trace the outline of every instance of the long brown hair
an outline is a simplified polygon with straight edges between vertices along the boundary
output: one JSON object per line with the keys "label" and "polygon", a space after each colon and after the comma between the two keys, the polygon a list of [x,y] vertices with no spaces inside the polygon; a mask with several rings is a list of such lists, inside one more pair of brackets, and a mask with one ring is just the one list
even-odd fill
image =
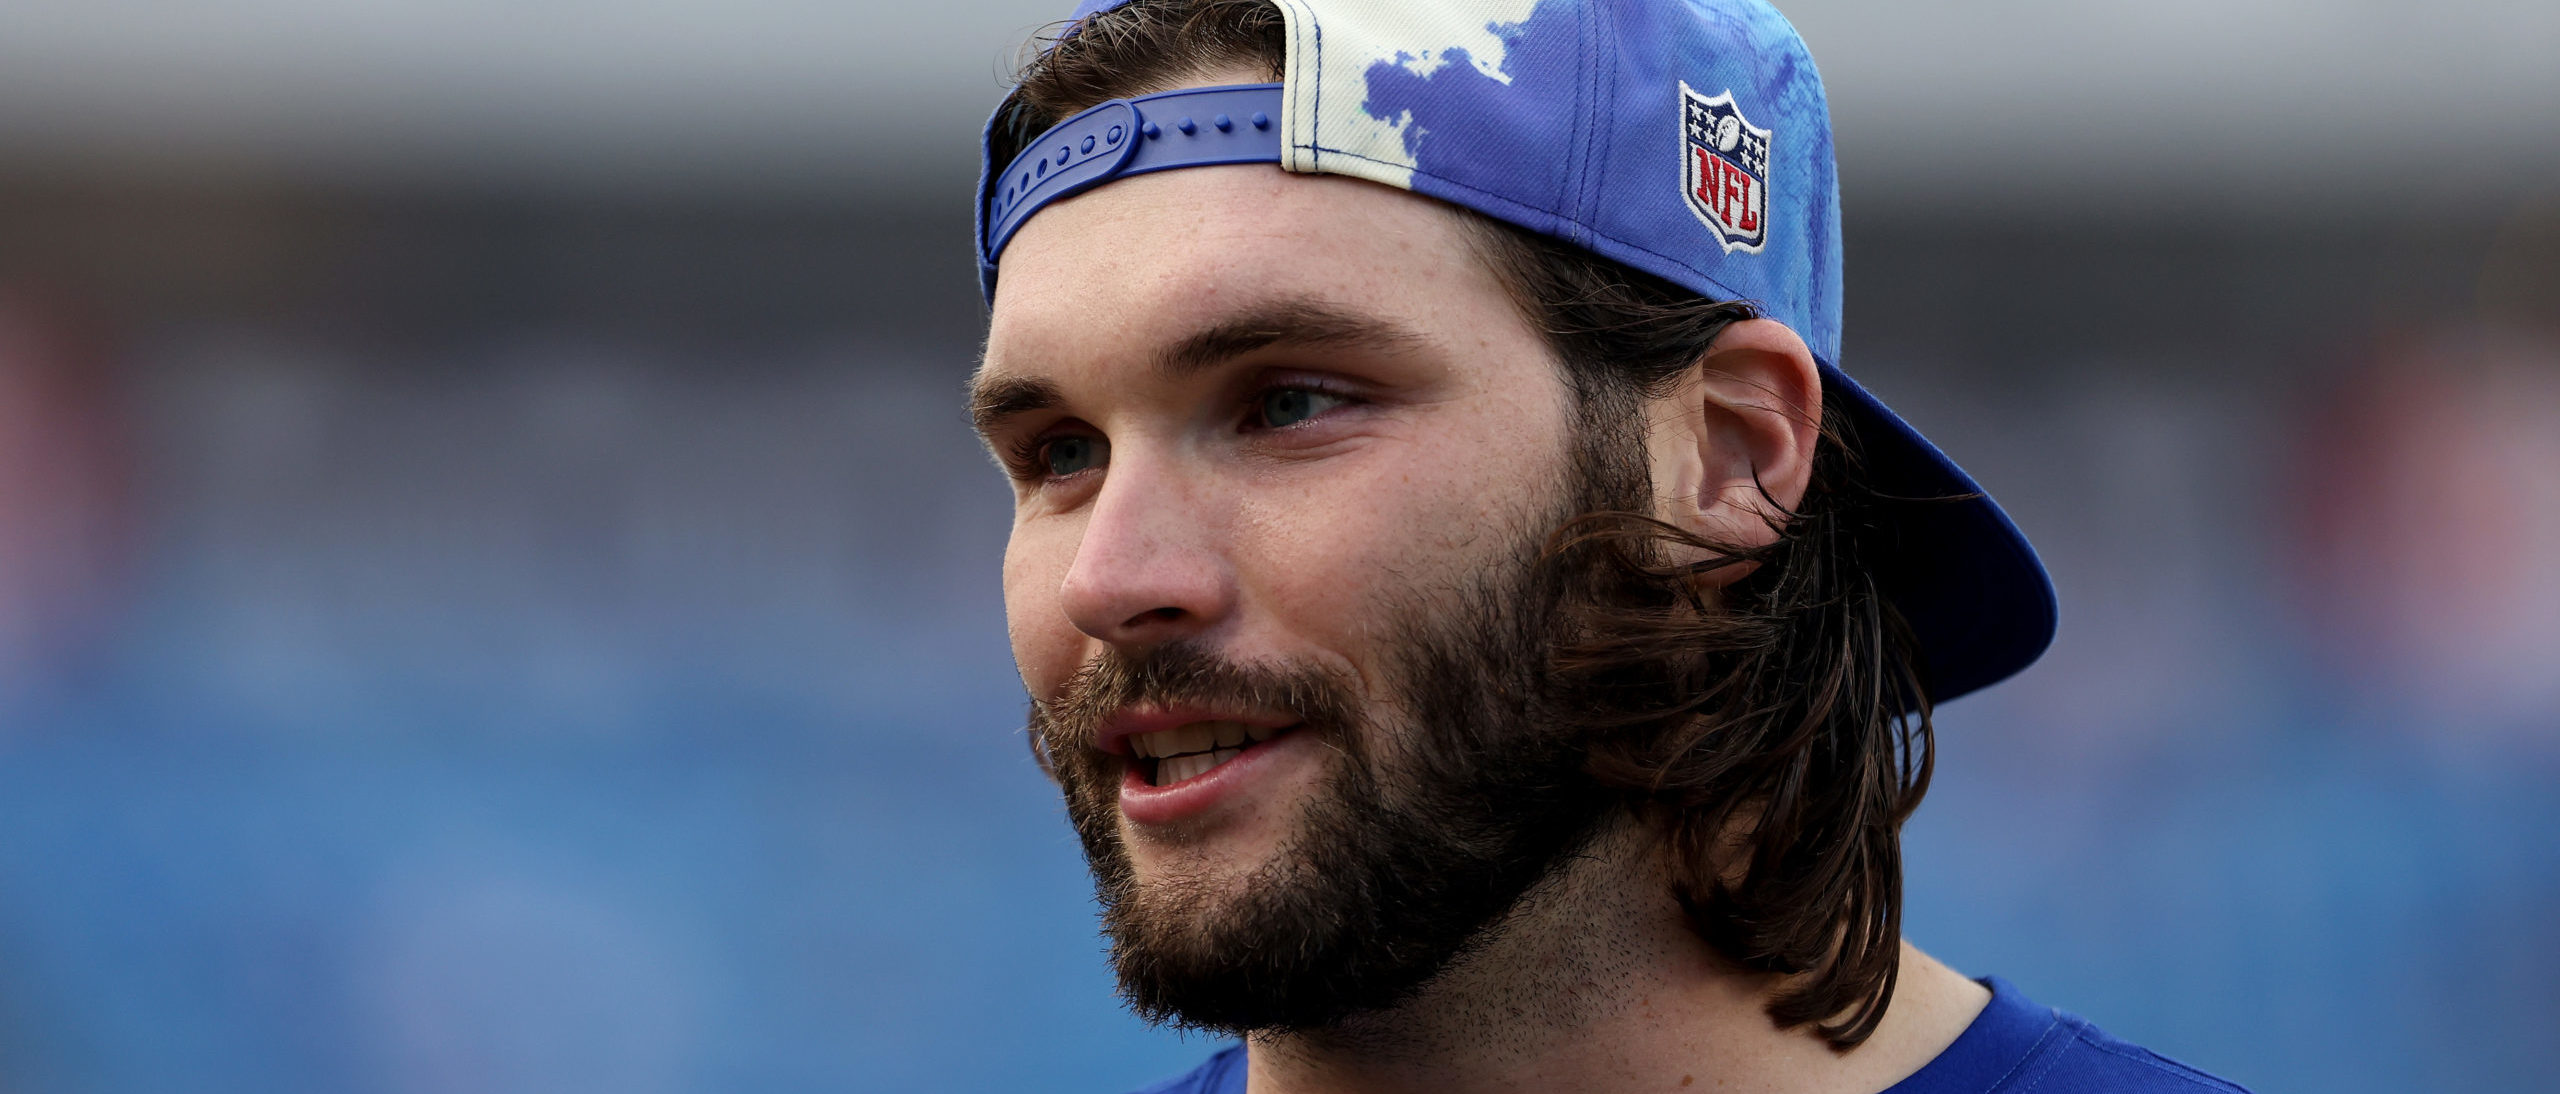
{"label": "long brown hair", "polygon": [[[1550,665],[1559,694],[1571,696],[1591,778],[1618,792],[1670,842],[1673,892],[1699,936],[1736,968],[1784,977],[1766,1009],[1781,1028],[1810,1024],[1842,1051],[1871,1036],[1891,1001],[1898,969],[1901,890],[1900,827],[1924,796],[1933,762],[1931,711],[1910,630],[1878,586],[1870,560],[1880,513],[1864,483],[1845,418],[1826,409],[1810,487],[1764,548],[1715,544],[1640,512],[1590,512],[1555,532],[1548,557],[1598,567],[1587,579],[1602,595],[1560,625]],[[1560,360],[1576,396],[1584,459],[1628,462],[1642,475],[1644,403],[1696,366],[1725,327],[1758,314],[1747,302],[1711,300],[1577,248],[1457,209],[1474,228],[1480,252]],[[1279,78],[1286,53],[1283,16],[1269,0],[1136,0],[1056,31],[1028,59],[999,124],[997,161],[1059,119],[1103,101],[1169,87],[1199,73],[1241,67]],[[1748,564],[1747,575],[1710,591],[1702,571]]]}

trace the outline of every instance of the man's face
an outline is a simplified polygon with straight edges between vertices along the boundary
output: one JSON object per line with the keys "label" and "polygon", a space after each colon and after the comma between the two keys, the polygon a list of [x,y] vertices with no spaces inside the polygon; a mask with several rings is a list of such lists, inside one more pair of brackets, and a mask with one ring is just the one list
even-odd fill
{"label": "man's face", "polygon": [[[1528,327],[1453,215],[1425,199],[1373,184],[1254,165],[1191,169],[1125,179],[1041,211],[1008,246],[975,403],[982,431],[1013,477],[1017,510],[1004,570],[1010,640],[1044,741],[1096,870],[1124,983],[1141,1009],[1202,1024],[1245,1028],[1319,1020],[1327,1006],[1381,1002],[1434,970],[1590,826],[1570,750],[1536,729],[1542,631],[1558,593],[1533,564],[1547,532],[1576,509],[1642,490],[1642,482],[1594,487],[1569,436],[1574,400],[1542,338]],[[1306,954],[1337,974],[1321,983],[1282,984],[1303,971],[1259,950]],[[1241,983],[1259,1003],[1215,990]]]}

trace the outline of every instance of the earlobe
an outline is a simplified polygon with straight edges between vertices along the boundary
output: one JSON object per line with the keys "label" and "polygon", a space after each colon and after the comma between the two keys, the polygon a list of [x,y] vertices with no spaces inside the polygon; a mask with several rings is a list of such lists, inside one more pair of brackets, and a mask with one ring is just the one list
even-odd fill
{"label": "earlobe", "polygon": [[[1754,318],[1730,325],[1672,389],[1649,404],[1650,447],[1658,517],[1726,550],[1767,546],[1801,503],[1810,484],[1820,431],[1822,393],[1818,366],[1802,339],[1784,324]],[[1720,587],[1748,573],[1747,564],[1708,570],[1701,579]]]}

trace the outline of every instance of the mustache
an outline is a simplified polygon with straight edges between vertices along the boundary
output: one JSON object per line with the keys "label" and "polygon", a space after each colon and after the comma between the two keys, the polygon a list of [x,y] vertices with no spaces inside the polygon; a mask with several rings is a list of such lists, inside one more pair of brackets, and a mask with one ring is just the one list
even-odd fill
{"label": "mustache", "polygon": [[1311,730],[1341,730],[1354,724],[1360,705],[1358,685],[1346,675],[1301,662],[1244,662],[1231,659],[1195,641],[1176,641],[1133,654],[1116,648],[1103,651],[1073,674],[1053,700],[1033,699],[1029,728],[1035,753],[1053,774],[1057,757],[1094,751],[1101,727],[1111,717],[1129,707],[1185,705],[1288,714]]}

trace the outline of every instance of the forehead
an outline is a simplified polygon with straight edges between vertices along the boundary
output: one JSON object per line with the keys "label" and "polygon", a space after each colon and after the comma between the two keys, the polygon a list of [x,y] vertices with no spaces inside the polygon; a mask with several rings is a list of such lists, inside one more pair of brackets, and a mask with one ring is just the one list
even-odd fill
{"label": "forehead", "polygon": [[986,373],[997,374],[1104,361],[1142,346],[1163,346],[1225,316],[1254,312],[1276,301],[1311,302],[1377,318],[1435,341],[1465,342],[1527,331],[1503,289],[1471,245],[1467,228],[1450,210],[1427,198],[1367,182],[1331,176],[1293,175],[1259,164],[1182,169],[1123,179],[1044,209],[1027,222],[1004,252],[990,327]]}

